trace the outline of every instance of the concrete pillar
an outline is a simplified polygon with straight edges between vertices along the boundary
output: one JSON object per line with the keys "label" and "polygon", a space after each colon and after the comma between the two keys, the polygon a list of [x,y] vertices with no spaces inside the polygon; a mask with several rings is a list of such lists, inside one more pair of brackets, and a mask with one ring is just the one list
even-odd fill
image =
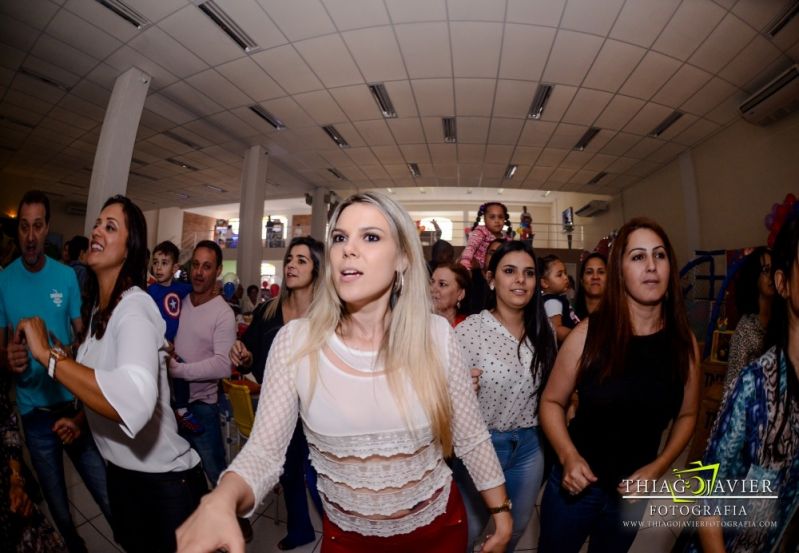
{"label": "concrete pillar", "polygon": [[252,284],[260,285],[260,271],[263,252],[263,245],[261,240],[264,208],[268,154],[261,145],[251,146],[245,155],[241,180],[241,193],[239,217],[239,238],[237,248],[237,272],[242,286],[246,287]]}
{"label": "concrete pillar", "polygon": [[310,232],[311,236],[317,240],[324,242],[327,222],[327,216],[328,206],[324,196],[330,191],[326,189],[319,187],[312,192],[313,198],[311,220],[311,227]]}
{"label": "concrete pillar", "polygon": [[103,122],[93,165],[85,219],[84,234],[90,237],[91,230],[104,202],[113,195],[126,193],[131,158],[139,124],[151,77],[137,68],[133,67],[121,75],[116,80]]}

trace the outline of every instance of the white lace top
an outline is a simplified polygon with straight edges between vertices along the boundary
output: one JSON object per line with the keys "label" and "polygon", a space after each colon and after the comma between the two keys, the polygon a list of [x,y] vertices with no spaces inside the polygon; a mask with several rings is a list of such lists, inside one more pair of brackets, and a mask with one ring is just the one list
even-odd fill
{"label": "white lace top", "polygon": [[[408,422],[404,419],[393,397],[375,352],[352,350],[334,335],[328,341],[319,358],[319,376],[312,399],[310,395],[310,372],[308,359],[289,365],[289,361],[307,333],[307,320],[295,320],[286,325],[276,337],[267,360],[263,390],[250,439],[228,469],[243,477],[253,491],[257,504],[277,481],[298,412],[302,418],[313,464],[319,475],[318,486],[327,516],[340,528],[365,535],[388,536],[410,532],[431,522],[446,510],[452,473],[444,462],[440,444],[433,440],[429,421],[413,390],[407,386]],[[453,411],[452,427],[456,453],[465,463],[478,489],[483,490],[503,484],[504,477],[479,409],[467,370],[461,360],[460,349],[445,319],[435,316],[432,327],[447,376]]]}

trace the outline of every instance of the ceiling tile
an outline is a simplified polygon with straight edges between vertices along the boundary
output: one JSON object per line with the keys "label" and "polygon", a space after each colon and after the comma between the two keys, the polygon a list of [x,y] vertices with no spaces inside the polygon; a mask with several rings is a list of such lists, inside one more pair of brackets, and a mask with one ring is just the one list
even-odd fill
{"label": "ceiling tile", "polygon": [[660,139],[651,137],[645,137],[629,150],[625,154],[626,156],[638,159],[642,159],[646,158],[654,152],[661,148],[666,142]]}
{"label": "ceiling tile", "polygon": [[363,78],[339,35],[335,34],[294,43],[300,54],[327,88],[359,83],[363,82]]}
{"label": "ceiling tile", "polygon": [[727,82],[714,76],[708,83],[681,106],[681,110],[693,113],[699,115],[703,115],[731,96],[736,93],[737,89]]}
{"label": "ceiling tile", "polygon": [[482,21],[503,21],[505,17],[505,0],[447,0],[448,12],[450,20],[457,21],[461,20]]}
{"label": "ceiling tile", "polygon": [[243,90],[249,97],[257,102],[278,97],[285,95],[285,93],[272,78],[265,73],[262,68],[248,57],[245,57],[216,67],[216,70]]}
{"label": "ceiling tile", "polygon": [[8,1],[0,3],[0,13],[14,18],[31,26],[42,31],[59,9],[58,5],[52,2],[43,0],[35,2],[22,2]]}
{"label": "ceiling tile", "polygon": [[401,54],[392,27],[376,27],[347,32],[342,35],[355,61],[363,74],[366,81],[372,83],[392,80],[407,79],[407,75]]}
{"label": "ceiling tile", "polygon": [[186,109],[160,93],[155,93],[148,96],[145,103],[146,108],[163,117],[178,124],[182,124],[197,118],[197,116]]}
{"label": "ceiling tile", "polygon": [[2,42],[17,49],[27,52],[32,47],[40,33],[39,31],[10,17],[0,17],[0,37],[2,37]]}
{"label": "ceiling tile", "polygon": [[363,164],[359,166],[363,172],[370,180],[375,179],[386,179],[390,178],[388,174],[385,170],[381,165],[369,165]]}
{"label": "ceiling tile", "polygon": [[[492,164],[507,165],[514,150],[513,146],[509,145],[505,145],[489,144],[486,149],[485,156],[485,162]],[[492,132],[493,130],[493,124],[492,126]]]}
{"label": "ceiling tile", "polygon": [[285,124],[291,128],[296,128],[312,126],[316,126],[313,120],[297,103],[294,99],[287,97],[273,99],[260,103],[269,111],[279,117]]}
{"label": "ceiling tile", "polygon": [[157,59],[159,64],[178,77],[185,77],[208,68],[209,66],[157,26],[153,26],[147,29],[127,44],[151,60]]}
{"label": "ceiling tile", "polygon": [[784,0],[739,0],[733,8],[732,12],[745,21],[755,29],[759,31],[777,17],[783,13],[785,9],[791,2]]}
{"label": "ceiling tile", "polygon": [[[429,148],[432,160],[434,164],[447,164],[451,166],[457,164],[457,146],[454,144],[429,144]],[[439,174],[438,176],[447,176]]]}
{"label": "ceiling tile", "polygon": [[239,89],[213,69],[211,69],[186,79],[185,81],[224,107],[231,108],[249,104],[253,101]]}
{"label": "ceiling tile", "polygon": [[279,28],[290,40],[295,41],[331,33],[336,30],[323,5],[317,0],[293,0],[289,3],[282,0],[258,0],[258,2],[266,11]]}
{"label": "ceiling tile", "polygon": [[439,144],[444,143],[444,139],[443,126],[441,118],[435,117],[422,117],[421,121],[426,139],[428,144],[433,143]]}
{"label": "ceiling tile", "polygon": [[[23,67],[34,71],[69,88],[75,85],[79,81],[79,77],[59,66],[54,65],[30,54],[24,62]],[[38,88],[42,88],[41,83],[26,76],[22,77],[31,82],[35,82]],[[64,91],[57,88],[53,91],[59,94]],[[52,88],[48,86],[43,88]]]}
{"label": "ceiling tile", "polygon": [[632,167],[637,164],[639,160],[633,158],[625,157],[620,157],[608,167],[608,172],[619,173],[623,173],[627,171]]}
{"label": "ceiling tile", "polygon": [[502,41],[503,25],[498,23],[474,22],[451,22],[450,29],[452,46],[454,74],[457,77],[473,77],[496,78],[498,69],[499,57]]}
{"label": "ceiling tile", "polygon": [[496,81],[492,79],[459,79],[455,78],[455,114],[459,116],[491,116],[492,108],[494,101],[494,92]]}
{"label": "ceiling tile", "polygon": [[36,43],[30,53],[61,67],[68,67],[73,72],[81,76],[86,74],[91,71],[99,61],[62,42],[43,34]]}
{"label": "ceiling tile", "polygon": [[626,3],[611,31],[610,37],[645,47],[649,47],[657,37],[675,11],[681,0],[638,0]]}
{"label": "ceiling tile", "polygon": [[396,145],[388,145],[386,146],[378,146],[372,147],[372,151],[382,164],[386,165],[389,164],[401,164],[404,160],[400,151]]}
{"label": "ceiling tile", "polygon": [[740,117],[739,106],[742,100],[734,95],[719,104],[717,107],[706,113],[705,117],[714,122],[721,125],[725,125],[731,121]]}
{"label": "ceiling tile", "polygon": [[279,47],[263,52],[254,53],[251,58],[260,66],[276,81],[291,94],[316,90],[323,88],[322,84],[292,46],[288,45]]}
{"label": "ceiling tile", "polygon": [[223,9],[260,48],[265,49],[288,43],[286,38],[258,4],[253,0],[215,0],[216,4]]}
{"label": "ceiling tile", "polygon": [[583,86],[612,92],[616,92],[639,63],[646,52],[643,48],[613,40],[606,40],[603,46],[586,77]]}
{"label": "ceiling tile", "polygon": [[600,37],[569,31],[560,30],[557,35],[545,69],[543,79],[548,82],[579,85],[584,78],[604,40]]}
{"label": "ceiling tile", "polygon": [[618,160],[617,156],[612,156],[600,153],[598,153],[591,158],[584,166],[584,169],[598,172],[606,170],[617,158]]}
{"label": "ceiling tile", "polygon": [[[181,10],[171,15],[159,23],[159,27],[202,59],[209,65],[217,65],[243,56],[245,52],[195,6],[189,5]],[[160,56],[149,50],[144,52],[157,60]]]}
{"label": "ceiling tile", "polygon": [[539,80],[549,54],[556,33],[555,29],[507,23],[505,27],[500,64],[499,78],[512,79]]}
{"label": "ceiling tile", "polygon": [[361,147],[359,148],[348,148],[345,152],[357,165],[377,165],[379,162],[372,152],[368,147]]}
{"label": "ceiling tile", "polygon": [[400,145],[400,148],[405,158],[409,163],[413,162],[421,164],[426,163],[430,164],[431,162],[426,144],[418,144],[416,145]]}
{"label": "ceiling tile", "polygon": [[386,0],[386,4],[388,8],[391,18],[394,23],[403,23],[425,21],[445,21],[447,18],[446,6],[444,0]]}
{"label": "ceiling tile", "polygon": [[692,0],[681,4],[652,47],[661,52],[675,57],[683,61],[687,59],[708,35],[710,29],[714,28],[726,14],[726,10],[709,0]]}
{"label": "ceiling tile", "polygon": [[21,65],[26,55],[26,53],[10,46],[0,43],[0,66],[15,70]]}
{"label": "ceiling tile", "polygon": [[705,139],[712,134],[718,131],[721,127],[714,123],[705,119],[699,119],[691,126],[672,139],[676,142],[687,145],[694,145]]}
{"label": "ceiling tile", "polygon": [[650,159],[661,163],[665,163],[671,161],[683,151],[687,148],[683,145],[672,142],[668,142],[661,148],[650,155]]}
{"label": "ceiling tile", "polygon": [[533,165],[543,149],[539,147],[517,146],[513,154],[512,159],[514,163],[524,164]]}
{"label": "ceiling tile", "polygon": [[601,153],[614,156],[621,156],[642,138],[636,135],[621,132],[616,135],[602,148]]}
{"label": "ceiling tile", "polygon": [[578,169],[582,167],[593,157],[594,153],[587,150],[581,151],[573,150],[562,160],[560,167],[574,169]]}
{"label": "ceiling tile", "polygon": [[[218,128],[223,132],[236,139],[242,139],[259,133],[256,128],[230,112],[222,112],[205,118],[208,122]],[[257,121],[253,121],[253,125],[258,125]],[[250,116],[255,117],[251,112]]]}
{"label": "ceiling tile", "polygon": [[561,28],[601,35],[607,35],[620,10],[624,0],[606,0],[599,2],[595,0],[570,0],[567,5],[560,24]]}
{"label": "ceiling tile", "polygon": [[655,52],[650,50],[619,91],[623,94],[648,100],[680,67],[681,63],[673,58]]}
{"label": "ceiling tile", "polygon": [[738,54],[751,40],[755,34],[754,30],[732,14],[728,14],[690,58],[689,62],[712,73],[716,73]]}
{"label": "ceiling tile", "polygon": [[340,123],[347,120],[346,116],[341,110],[332,97],[327,91],[316,91],[295,95],[294,98],[320,126],[336,123]]}
{"label": "ceiling tile", "polygon": [[446,23],[414,23],[395,26],[397,36],[408,73],[411,78],[440,77],[451,76],[452,70],[448,27]]}
{"label": "ceiling tile", "polygon": [[564,123],[559,124],[549,141],[548,146],[550,147],[568,149],[572,149],[588,128],[587,126],[568,124]]}
{"label": "ceiling tile", "polygon": [[762,36],[758,35],[755,39],[726,66],[718,75],[743,89],[754,79],[773,61],[779,58],[781,54],[780,50]]}
{"label": "ceiling tile", "polygon": [[390,145],[395,144],[394,138],[389,129],[386,123],[383,119],[368,121],[358,121],[353,124],[366,143],[373,146],[382,145]]}
{"label": "ceiling tile", "polygon": [[620,130],[635,116],[645,103],[644,101],[639,99],[621,95],[615,95],[596,122],[597,127],[615,130]]}
{"label": "ceiling tile", "polygon": [[525,124],[521,135],[519,139],[519,145],[528,146],[545,146],[558,124],[554,122],[527,120]]}
{"label": "ceiling tile", "polygon": [[388,125],[398,144],[406,144],[425,143],[425,138],[419,118],[413,117],[411,118],[400,118],[387,120]]}
{"label": "ceiling tile", "polygon": [[525,180],[525,185],[529,186],[532,185],[539,185],[544,184],[556,168],[550,163],[546,165],[535,165],[530,172]]}
{"label": "ceiling tile", "polygon": [[488,118],[466,117],[457,117],[457,131],[459,143],[473,143],[486,144],[490,120]]}
{"label": "ceiling tile", "polygon": [[624,130],[629,133],[642,135],[646,135],[665,119],[673,110],[665,106],[653,103],[647,103],[625,127]]}
{"label": "ceiling tile", "polygon": [[494,116],[505,117],[526,118],[536,89],[536,83],[527,81],[503,80],[498,80],[497,85],[496,94],[494,102]]}
{"label": "ceiling tile", "polygon": [[540,0],[533,2],[526,0],[508,0],[507,13],[507,21],[509,22],[533,24],[554,27],[558,26],[566,0]]}
{"label": "ceiling tile", "polygon": [[329,91],[348,118],[352,121],[357,121],[378,119],[382,119],[382,115],[367,86],[363,85],[352,86],[330,89]]}
{"label": "ceiling tile", "polygon": [[545,148],[542,152],[537,161],[536,166],[549,167],[557,167],[566,156],[570,153],[570,149]]}
{"label": "ceiling tile", "polygon": [[559,121],[569,106],[577,90],[576,87],[561,85],[555,85],[552,91],[549,99],[542,114],[541,119],[545,121]]}
{"label": "ceiling tile", "polygon": [[666,140],[671,140],[685,129],[693,124],[698,118],[694,114],[686,113],[681,117],[660,135],[659,138]]}
{"label": "ceiling tile", "polygon": [[412,81],[411,80],[420,116],[439,116],[441,117],[454,115],[453,83],[452,79],[421,79]]}
{"label": "ceiling tile", "polygon": [[[127,42],[141,31],[129,23],[109,10],[104,8],[97,2],[89,0],[70,0],[64,4],[65,8],[76,15],[124,42]],[[26,4],[29,9],[37,6],[51,4],[48,2],[31,2]]]}
{"label": "ceiling tile", "polygon": [[689,64],[684,64],[673,76],[658,92],[653,98],[653,101],[675,108],[679,106],[712,78],[712,75]]}
{"label": "ceiling tile", "polygon": [[120,41],[93,25],[65,10],[60,10],[51,21],[46,30],[48,34],[98,59],[103,59],[121,45]]}
{"label": "ceiling tile", "polygon": [[582,125],[591,125],[605,108],[611,99],[613,95],[609,93],[589,89],[581,88],[577,92],[569,108],[564,115],[562,120],[568,123],[572,123]]}
{"label": "ceiling tile", "polygon": [[193,88],[184,82],[178,82],[162,90],[163,94],[183,106],[190,111],[199,115],[208,115],[224,110],[221,106],[209,98],[204,94]]}
{"label": "ceiling tile", "polygon": [[340,31],[380,25],[385,25],[389,23],[389,19],[388,14],[382,2],[375,2],[371,0],[322,0],[326,7],[336,26]]}
{"label": "ceiling tile", "polygon": [[525,121],[521,119],[514,119],[498,118],[494,117],[491,121],[488,140],[489,144],[511,145],[515,145],[518,140]]}

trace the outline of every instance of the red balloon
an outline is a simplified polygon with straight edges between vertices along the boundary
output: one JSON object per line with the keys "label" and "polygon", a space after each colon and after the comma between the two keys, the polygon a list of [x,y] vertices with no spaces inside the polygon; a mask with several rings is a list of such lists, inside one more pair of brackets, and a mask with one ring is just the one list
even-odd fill
{"label": "red balloon", "polygon": [[792,193],[788,193],[785,198],[784,202],[784,206],[785,205],[789,207],[793,206],[794,203],[796,203],[796,196]]}
{"label": "red balloon", "polygon": [[780,205],[777,209],[775,219],[775,221],[778,221],[780,225],[783,222],[789,211],[788,207],[784,205]]}

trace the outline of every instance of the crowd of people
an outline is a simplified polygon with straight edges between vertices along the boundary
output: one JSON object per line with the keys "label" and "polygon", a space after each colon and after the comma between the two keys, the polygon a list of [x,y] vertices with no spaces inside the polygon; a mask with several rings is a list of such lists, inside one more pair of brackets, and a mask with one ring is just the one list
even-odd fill
{"label": "crowd of people", "polygon": [[[286,551],[316,540],[306,493],[323,521],[321,552],[514,551],[541,498],[539,552],[578,552],[587,540],[589,553],[628,551],[648,503],[624,500],[624,481],[652,482],[664,476],[692,439],[699,411],[701,355],[688,323],[674,250],[665,231],[654,221],[636,217],[620,228],[608,255],[587,251],[580,262],[573,299],[565,262],[554,255],[537,257],[530,240],[514,240],[506,207],[496,201],[482,205],[463,254],[439,240],[426,262],[415,223],[392,198],[376,193],[359,193],[341,202],[331,216],[324,244],[310,237],[295,237],[285,250],[281,288],[269,302],[261,302],[258,286],[240,290],[237,305],[252,318],[240,336],[236,316],[220,290],[222,251],[215,241],[201,241],[192,249],[188,283],[175,280],[181,251],[169,241],[148,252],[145,217],[124,195],[107,199],[88,238],[72,238],[61,264],[44,254],[51,212],[46,194],[30,190],[19,203],[18,243],[21,255],[0,272],[0,319],[4,370],[0,372],[0,429],[2,433],[0,524],[2,551],[86,551],[70,513],[62,458],[69,457],[112,528],[115,541],[128,552],[241,553],[252,531],[247,518],[279,481],[287,508],[287,534],[277,545]],[[772,249],[758,248],[745,259],[736,288],[741,320],[733,340],[724,398],[703,461],[719,465],[719,478],[770,479],[779,500],[753,508],[777,525],[730,529],[713,516],[685,543],[692,552],[794,551],[799,543],[799,215],[786,221]],[[228,465],[220,428],[221,380],[251,374],[255,421],[247,443]],[[47,504],[54,527],[37,506],[39,492]],[[33,471],[25,466],[23,447],[28,450]]]}

